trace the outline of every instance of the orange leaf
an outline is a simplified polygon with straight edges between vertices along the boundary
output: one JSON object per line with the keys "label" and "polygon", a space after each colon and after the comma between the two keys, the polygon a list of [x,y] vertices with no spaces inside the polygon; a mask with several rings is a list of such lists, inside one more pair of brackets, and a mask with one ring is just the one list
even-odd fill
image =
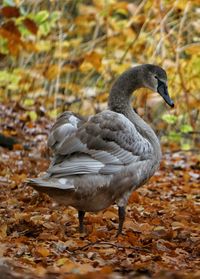
{"label": "orange leaf", "polygon": [[50,251],[46,248],[42,246],[36,248],[36,252],[42,256],[43,257],[47,257],[50,253]]}
{"label": "orange leaf", "polygon": [[15,44],[13,40],[9,40],[11,41],[8,41],[8,47],[10,54],[14,56],[18,56],[19,52],[20,52],[20,48],[18,44]]}
{"label": "orange leaf", "polygon": [[98,70],[99,69],[101,65],[101,61],[102,57],[99,53],[95,52],[92,52],[90,53],[85,56],[85,60],[93,65],[96,70]]}
{"label": "orange leaf", "polygon": [[33,42],[26,42],[25,44],[24,42],[24,47],[27,52],[37,52],[38,50],[36,46]]}
{"label": "orange leaf", "polygon": [[13,147],[14,150],[23,150],[24,149],[22,144],[16,143],[18,144],[14,144]]}
{"label": "orange leaf", "polygon": [[99,272],[103,274],[108,274],[112,273],[113,269],[112,267],[107,265],[107,266],[102,267],[100,271]]}
{"label": "orange leaf", "polygon": [[132,193],[129,199],[129,203],[139,203],[140,202],[140,198],[138,192],[136,192],[136,191]]}
{"label": "orange leaf", "polygon": [[106,92],[104,92],[96,96],[96,101],[101,102],[99,103],[106,102],[108,98],[108,93]]}
{"label": "orange leaf", "polygon": [[25,173],[19,174],[16,173],[11,176],[12,181],[16,182],[15,183],[15,184],[19,184],[24,181],[27,177]]}
{"label": "orange leaf", "polygon": [[13,33],[9,31],[4,28],[0,28],[0,36],[4,37],[4,38],[8,39],[8,41],[12,40],[13,41],[17,44],[23,45],[23,43],[20,39],[20,37]]}

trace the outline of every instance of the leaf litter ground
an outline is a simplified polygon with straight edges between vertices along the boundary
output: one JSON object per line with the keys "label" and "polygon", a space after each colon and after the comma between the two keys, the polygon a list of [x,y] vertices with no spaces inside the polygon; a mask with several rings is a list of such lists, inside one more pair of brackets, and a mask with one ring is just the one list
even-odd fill
{"label": "leaf litter ground", "polygon": [[47,169],[49,162],[49,153],[46,147],[46,141],[51,122],[42,115],[36,122],[32,122],[23,109],[17,105],[8,107],[1,105],[1,130],[4,135],[14,137],[18,139],[12,150],[1,147],[0,168],[0,272],[11,272],[13,277],[23,275],[24,278],[82,278],[200,278],[200,194],[199,190],[200,174],[200,167],[198,155],[187,152],[164,151],[161,166],[149,183],[132,194],[129,201],[123,235],[115,238],[118,222],[117,207],[113,206],[97,214],[86,214],[85,220],[87,233],[83,234],[78,233],[77,211],[71,207],[66,207],[56,204],[47,196],[36,192],[24,182],[27,177],[34,177]]}

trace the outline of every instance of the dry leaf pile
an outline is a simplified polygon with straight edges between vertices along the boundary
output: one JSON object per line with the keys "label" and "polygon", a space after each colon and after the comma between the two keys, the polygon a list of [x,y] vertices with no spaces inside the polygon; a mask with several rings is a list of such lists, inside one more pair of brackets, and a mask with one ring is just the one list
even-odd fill
{"label": "dry leaf pile", "polygon": [[[12,150],[0,147],[0,259],[0,271],[6,274],[4,278],[18,278],[19,274],[25,278],[36,278],[40,276],[47,278],[89,278],[93,279],[114,278],[200,278],[200,207],[200,194],[199,190],[200,174],[200,166],[197,154],[178,152],[165,152],[160,169],[147,185],[132,194],[127,209],[127,215],[124,227],[124,235],[115,238],[118,221],[117,208],[113,206],[104,211],[97,214],[87,214],[85,218],[87,233],[79,235],[78,231],[77,214],[76,210],[55,204],[48,196],[39,194],[24,183],[27,177],[34,177],[47,168],[49,163],[46,145],[47,134],[51,124],[44,116],[33,123],[18,105],[9,107],[1,106],[1,129],[5,135],[17,138],[17,144],[14,145]],[[6,276],[11,272],[6,269],[12,266],[12,277]]]}

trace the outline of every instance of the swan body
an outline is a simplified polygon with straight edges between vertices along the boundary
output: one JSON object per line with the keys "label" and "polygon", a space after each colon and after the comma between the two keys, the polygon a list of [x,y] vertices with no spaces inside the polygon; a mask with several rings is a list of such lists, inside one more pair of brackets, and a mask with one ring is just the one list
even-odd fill
{"label": "swan body", "polygon": [[44,177],[28,180],[36,190],[46,193],[59,203],[75,207],[79,213],[79,217],[80,231],[83,231],[83,220],[85,212],[96,212],[104,209],[116,202],[119,209],[119,223],[118,234],[122,232],[122,228],[125,216],[125,208],[131,193],[146,182],[154,173],[158,167],[161,159],[161,151],[159,141],[151,127],[146,123],[132,110],[130,99],[133,91],[141,87],[146,87],[158,92],[170,106],[174,105],[168,94],[167,87],[167,77],[165,71],[158,66],[147,64],[128,69],[116,81],[111,90],[109,98],[109,108],[93,116],[86,120],[70,112],[65,112],[57,119],[50,132],[48,140],[48,146],[54,151],[54,157]]}

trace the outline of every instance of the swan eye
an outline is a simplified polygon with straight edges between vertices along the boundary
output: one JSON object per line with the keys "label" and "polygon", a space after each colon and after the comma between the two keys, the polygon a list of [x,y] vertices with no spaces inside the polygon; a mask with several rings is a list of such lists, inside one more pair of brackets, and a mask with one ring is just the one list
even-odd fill
{"label": "swan eye", "polygon": [[157,76],[153,76],[157,79],[159,78]]}

